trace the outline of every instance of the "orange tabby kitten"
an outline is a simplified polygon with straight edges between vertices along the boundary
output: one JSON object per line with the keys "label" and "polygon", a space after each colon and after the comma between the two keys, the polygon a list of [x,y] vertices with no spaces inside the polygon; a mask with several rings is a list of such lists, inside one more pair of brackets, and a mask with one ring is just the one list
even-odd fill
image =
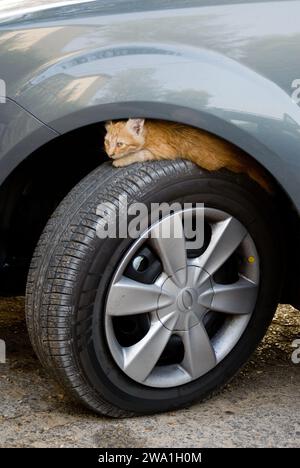
{"label": "orange tabby kitten", "polygon": [[269,184],[264,175],[262,170],[258,164],[237,148],[223,140],[209,133],[186,125],[164,121],[137,119],[129,119],[128,121],[106,122],[105,148],[109,157],[113,159],[113,166],[118,167],[126,166],[136,162],[165,159],[169,160],[182,158],[189,160],[209,171],[213,171],[224,168],[236,173],[246,173],[266,190],[271,191]]}

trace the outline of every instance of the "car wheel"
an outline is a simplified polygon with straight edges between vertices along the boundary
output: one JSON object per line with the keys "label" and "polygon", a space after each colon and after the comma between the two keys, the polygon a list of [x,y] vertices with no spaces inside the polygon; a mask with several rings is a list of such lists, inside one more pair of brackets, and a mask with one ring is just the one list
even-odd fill
{"label": "car wheel", "polygon": [[[224,171],[209,173],[187,161],[162,161],[133,165],[123,169],[115,169],[105,163],[79,183],[60,205],[47,225],[34,254],[28,279],[26,309],[27,323],[32,343],[41,361],[70,393],[94,411],[114,417],[163,411],[184,406],[209,395],[224,385],[247,360],[262,338],[273,315],[279,299],[283,267],[280,230],[271,197],[247,177]],[[96,231],[111,221],[116,212],[118,221],[126,223],[125,212],[118,204],[118,199],[127,196],[127,203],[142,202],[148,207],[151,203],[178,202],[183,210],[159,218],[145,229],[145,234],[135,239],[120,236],[100,238]],[[191,204],[186,215],[194,219],[201,215],[204,222],[204,243],[198,250],[188,248],[183,231],[184,203]],[[165,222],[183,234],[165,239],[160,232]],[[99,214],[98,207],[103,205],[111,207]],[[195,203],[202,203],[203,207],[197,208]]]}

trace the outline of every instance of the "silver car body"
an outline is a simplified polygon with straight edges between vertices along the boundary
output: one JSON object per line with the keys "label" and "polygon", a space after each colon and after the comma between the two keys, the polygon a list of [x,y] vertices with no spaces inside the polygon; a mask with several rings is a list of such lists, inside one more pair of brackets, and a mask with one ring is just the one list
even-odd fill
{"label": "silver car body", "polygon": [[300,76],[299,62],[300,50],[300,1],[237,1],[151,0],[147,1],[127,0],[88,2],[61,2],[57,5],[36,2],[34,7],[26,9],[31,2],[23,2],[23,10],[0,10],[0,77],[6,85],[6,103],[0,104],[0,184],[25,159],[36,149],[60,135],[82,126],[111,119],[139,116],[179,121],[207,130],[232,142],[246,151],[261,163],[275,178],[292,200],[296,209],[300,212],[300,109],[297,103],[297,88]]}

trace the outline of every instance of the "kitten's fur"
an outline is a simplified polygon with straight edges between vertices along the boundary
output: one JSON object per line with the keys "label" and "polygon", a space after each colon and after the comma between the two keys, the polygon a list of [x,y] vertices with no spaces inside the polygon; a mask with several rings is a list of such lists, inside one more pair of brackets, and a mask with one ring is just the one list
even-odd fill
{"label": "kitten's fur", "polygon": [[186,125],[164,121],[137,119],[129,119],[128,121],[106,122],[105,148],[109,157],[113,159],[113,165],[117,167],[125,166],[137,162],[165,159],[169,160],[182,158],[189,160],[209,171],[213,171],[224,168],[236,173],[246,173],[266,190],[271,193],[270,185],[259,165],[248,156],[233,145],[209,133]]}

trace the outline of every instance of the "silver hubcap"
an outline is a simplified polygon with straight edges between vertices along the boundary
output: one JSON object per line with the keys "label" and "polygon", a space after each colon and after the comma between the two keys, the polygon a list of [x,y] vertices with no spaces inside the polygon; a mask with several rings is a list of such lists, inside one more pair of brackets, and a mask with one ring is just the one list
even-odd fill
{"label": "silver hubcap", "polygon": [[[244,226],[238,221],[223,211],[204,208],[204,218],[211,231],[209,243],[197,258],[188,258],[182,222],[182,213],[176,213],[151,227],[147,233],[136,241],[122,260],[109,288],[107,300],[105,328],[107,340],[111,353],[117,364],[127,376],[140,383],[153,387],[174,387],[194,380],[213,369],[235,346],[247,326],[256,303],[259,281],[259,259],[254,243]],[[151,285],[127,277],[124,273],[130,262],[137,267],[140,263],[138,252],[145,243],[152,248],[162,265],[162,271]],[[141,316],[147,318],[148,327],[135,343],[128,346],[120,344],[114,320]],[[221,268],[234,254],[238,256],[236,278],[231,282],[219,283],[215,277]],[[171,339],[175,334],[181,345],[177,360],[165,364],[161,360]],[[162,224],[167,222],[172,224],[177,237],[161,238]],[[218,328],[209,334],[206,318],[211,317],[223,317]],[[201,215],[196,210],[190,209],[190,216]]]}

